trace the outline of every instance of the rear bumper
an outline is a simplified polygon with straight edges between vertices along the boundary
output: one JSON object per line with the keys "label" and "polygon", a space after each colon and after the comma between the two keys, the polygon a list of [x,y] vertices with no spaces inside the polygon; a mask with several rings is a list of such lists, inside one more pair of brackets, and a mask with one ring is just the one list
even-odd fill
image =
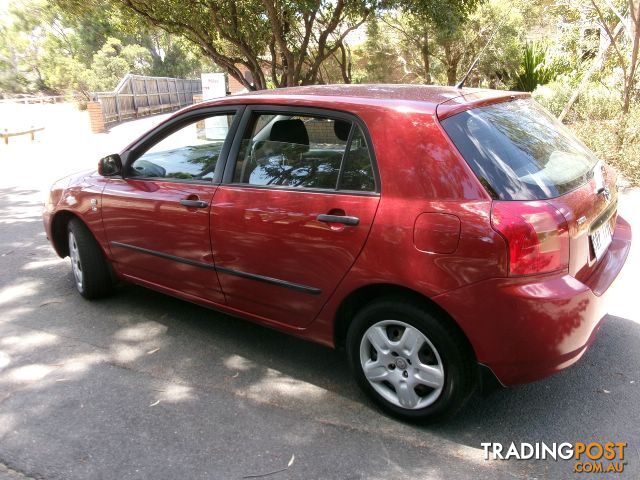
{"label": "rear bumper", "polygon": [[530,382],[543,378],[567,367],[579,360],[595,337],[602,319],[606,314],[606,292],[624,265],[631,245],[631,228],[625,220],[619,217],[611,246],[605,256],[589,278],[582,282],[567,274],[536,277],[491,279],[436,296],[434,300],[455,318],[472,343],[479,363],[488,366],[504,386]]}

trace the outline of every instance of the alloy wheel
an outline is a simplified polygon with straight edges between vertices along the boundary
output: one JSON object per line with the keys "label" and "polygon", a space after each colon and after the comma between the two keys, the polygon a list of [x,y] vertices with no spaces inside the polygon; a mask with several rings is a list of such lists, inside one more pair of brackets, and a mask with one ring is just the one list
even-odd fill
{"label": "alloy wheel", "polygon": [[68,238],[69,248],[69,254],[73,273],[76,284],[77,289],[82,293],[83,285],[83,273],[81,260],[77,243],[74,233],[70,230]]}
{"label": "alloy wheel", "polygon": [[424,408],[434,403],[442,392],[445,382],[445,373],[441,357],[432,342],[418,329],[406,323],[396,320],[384,320],[371,325],[363,334],[360,345],[360,362],[365,377],[376,392],[386,400],[396,406],[412,410]]}

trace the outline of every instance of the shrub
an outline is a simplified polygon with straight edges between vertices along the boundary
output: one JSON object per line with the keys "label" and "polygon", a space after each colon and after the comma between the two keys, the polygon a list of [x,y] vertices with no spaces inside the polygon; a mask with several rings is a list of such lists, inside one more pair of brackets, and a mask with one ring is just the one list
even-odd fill
{"label": "shrub", "polygon": [[574,88],[569,83],[568,77],[561,76],[546,85],[539,85],[532,93],[533,98],[557,116],[560,114],[567,102]]}
{"label": "shrub", "polygon": [[[617,118],[621,110],[621,102],[620,93],[599,83],[590,82],[580,95],[568,113],[565,121],[612,120]],[[546,85],[538,86],[532,96],[555,115],[559,115],[577,86],[572,83],[567,76],[563,75]]]}
{"label": "shrub", "polygon": [[590,83],[578,98],[574,107],[576,115],[581,119],[586,120],[592,119],[603,120],[615,119],[620,114],[621,108],[621,98],[620,93],[601,84],[597,83]]}
{"label": "shrub", "polygon": [[558,75],[559,71],[558,67],[547,59],[546,49],[538,43],[527,43],[524,49],[519,71],[515,77],[515,84],[514,88],[521,91],[533,92],[537,86],[546,84],[552,81]]}
{"label": "shrub", "polygon": [[627,117],[620,117],[610,120],[594,119],[580,120],[567,124],[583,142],[600,158],[616,168],[626,181],[633,186],[640,186],[640,105],[635,105]]}

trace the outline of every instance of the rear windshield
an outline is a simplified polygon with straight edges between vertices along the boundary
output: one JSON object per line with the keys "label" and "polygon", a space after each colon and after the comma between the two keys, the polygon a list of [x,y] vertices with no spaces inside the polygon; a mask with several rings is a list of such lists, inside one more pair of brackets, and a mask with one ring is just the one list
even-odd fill
{"label": "rear windshield", "polygon": [[442,125],[460,152],[492,197],[503,200],[524,200],[547,199],[559,196],[583,184],[593,175],[592,171],[598,159],[573,134],[548,112],[532,100],[515,100],[465,111],[443,120]]}

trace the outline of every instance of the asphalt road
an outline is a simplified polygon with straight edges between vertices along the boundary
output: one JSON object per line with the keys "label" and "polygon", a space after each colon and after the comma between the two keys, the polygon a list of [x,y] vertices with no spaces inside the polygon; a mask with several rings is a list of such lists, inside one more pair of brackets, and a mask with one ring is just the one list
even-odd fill
{"label": "asphalt road", "polygon": [[[56,257],[45,239],[40,218],[42,191],[7,185],[0,184],[0,479],[239,479],[281,471],[261,478],[273,479],[538,478],[596,478],[590,474],[574,475],[572,461],[484,461],[480,442],[523,442],[628,441],[624,478],[640,478],[640,315],[637,298],[640,270],[637,244],[612,293],[612,307],[592,348],[575,367],[544,381],[472,399],[467,409],[447,424],[428,427],[406,425],[383,415],[355,388],[343,354],[135,286],[123,286],[108,300],[85,302],[73,289],[69,263]],[[619,209],[639,225],[640,192],[634,192],[623,199]]]}

